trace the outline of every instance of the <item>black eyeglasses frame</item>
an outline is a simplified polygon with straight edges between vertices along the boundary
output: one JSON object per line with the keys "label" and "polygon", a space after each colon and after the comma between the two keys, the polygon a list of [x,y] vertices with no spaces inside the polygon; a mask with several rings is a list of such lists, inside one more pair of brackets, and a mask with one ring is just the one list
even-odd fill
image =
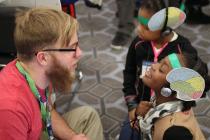
{"label": "black eyeglasses frame", "polygon": [[69,49],[59,48],[61,49],[45,49],[41,51],[54,51],[65,52],[72,51],[76,52],[77,48],[71,49],[73,48]]}

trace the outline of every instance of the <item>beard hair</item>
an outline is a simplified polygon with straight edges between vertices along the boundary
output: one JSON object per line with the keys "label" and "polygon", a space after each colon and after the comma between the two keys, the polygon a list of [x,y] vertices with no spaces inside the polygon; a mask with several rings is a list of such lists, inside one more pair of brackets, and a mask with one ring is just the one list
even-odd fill
{"label": "beard hair", "polygon": [[49,79],[49,80],[51,83],[55,92],[57,93],[66,94],[71,92],[71,87],[73,82],[75,78],[75,72],[72,72],[63,66],[59,63],[55,56],[52,56],[53,60],[53,64],[51,66],[47,72],[46,70],[46,74]]}

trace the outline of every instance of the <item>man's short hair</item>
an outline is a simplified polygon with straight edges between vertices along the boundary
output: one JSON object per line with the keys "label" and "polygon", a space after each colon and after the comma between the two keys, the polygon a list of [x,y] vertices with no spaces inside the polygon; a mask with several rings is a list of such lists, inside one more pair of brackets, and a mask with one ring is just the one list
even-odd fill
{"label": "man's short hair", "polygon": [[16,25],[14,35],[15,45],[17,49],[17,54],[18,58],[22,61],[30,61],[34,57],[37,52],[42,50],[45,48],[51,48],[51,45],[53,45],[59,40],[61,40],[62,46],[60,47],[64,47],[68,45],[70,41],[72,35],[78,28],[78,24],[76,20],[74,18],[63,12],[52,9],[46,8],[33,8],[26,11],[19,12],[16,16]]}

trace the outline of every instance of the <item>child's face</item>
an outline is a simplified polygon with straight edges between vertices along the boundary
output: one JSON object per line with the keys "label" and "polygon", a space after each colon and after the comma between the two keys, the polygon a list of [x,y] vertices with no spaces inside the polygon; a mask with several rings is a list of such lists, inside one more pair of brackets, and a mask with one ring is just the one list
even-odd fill
{"label": "child's face", "polygon": [[[143,78],[143,80],[144,84],[156,91],[159,91],[165,84],[166,86],[167,81],[166,80],[166,76],[172,69],[172,67],[168,58],[169,57],[165,57],[165,58],[160,61],[160,62],[153,64],[152,65],[150,69],[148,70]],[[179,56],[181,55],[177,55],[181,64],[183,65],[183,63],[181,59],[183,58]]]}
{"label": "child's face", "polygon": [[[158,40],[161,36],[161,30],[155,31],[150,31],[148,28],[148,26],[139,22],[138,27],[138,36],[144,40],[153,41]],[[145,18],[146,19],[150,19],[154,13],[152,13],[146,9],[145,8],[141,8],[139,11],[139,17]]]}

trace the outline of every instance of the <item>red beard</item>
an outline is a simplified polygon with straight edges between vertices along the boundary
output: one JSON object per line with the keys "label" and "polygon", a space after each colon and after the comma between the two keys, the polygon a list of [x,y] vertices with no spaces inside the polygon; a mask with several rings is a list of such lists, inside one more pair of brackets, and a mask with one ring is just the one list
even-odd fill
{"label": "red beard", "polygon": [[60,93],[64,94],[72,92],[71,91],[71,87],[73,82],[75,78],[74,74],[69,70],[61,65],[58,61],[54,56],[52,56],[53,60],[54,63],[52,64],[51,68],[47,71],[46,72],[47,77],[48,77],[50,82],[51,82],[54,89],[56,93]]}

